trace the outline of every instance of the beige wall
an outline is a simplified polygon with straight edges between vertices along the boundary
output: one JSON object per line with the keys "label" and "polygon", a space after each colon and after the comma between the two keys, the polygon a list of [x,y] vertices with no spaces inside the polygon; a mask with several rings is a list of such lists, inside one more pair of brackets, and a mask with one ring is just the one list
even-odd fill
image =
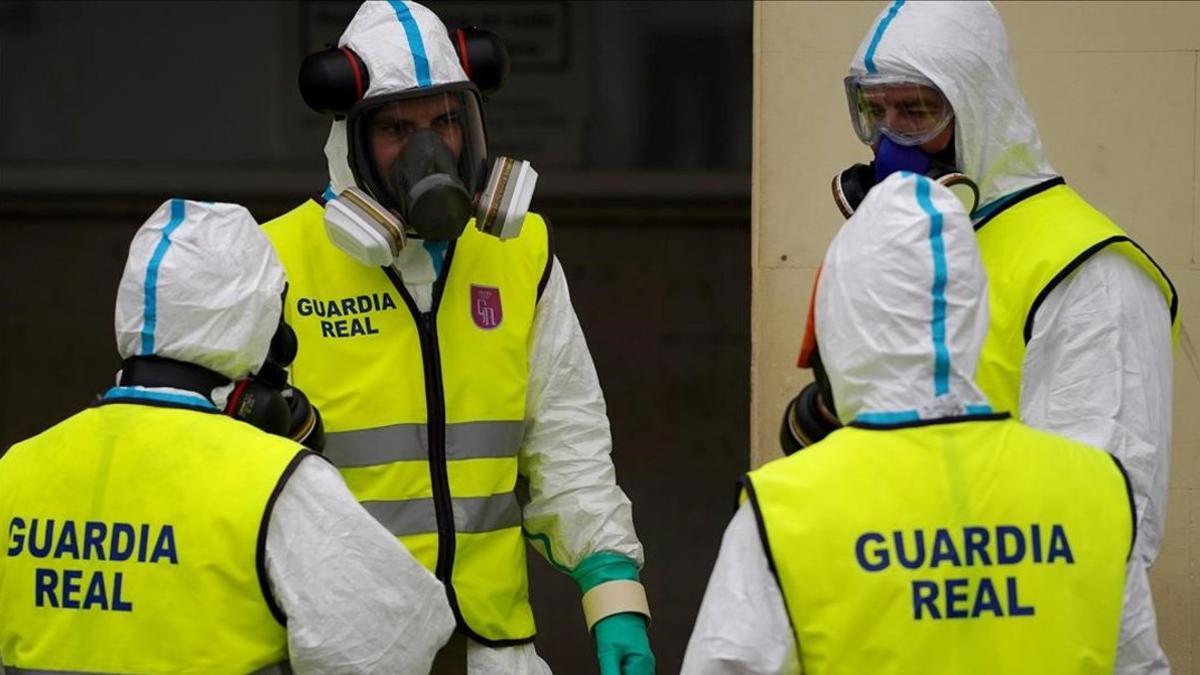
{"label": "beige wall", "polygon": [[[1200,74],[1200,2],[1002,2],[997,4],[1007,26],[1019,81],[1038,122],[1049,160],[1080,192],[1142,243],[1169,272],[1180,292],[1184,331],[1176,354],[1174,436],[1167,526],[1162,552],[1152,575],[1161,639],[1177,674],[1200,673],[1200,266],[1200,182],[1197,178]],[[752,355],[752,461],[756,465],[778,455],[777,431],[784,403],[809,378],[794,366],[815,267],[841,220],[828,194],[833,173],[870,155],[851,132],[841,82],[854,49],[884,2],[768,2],[755,5],[755,105],[752,260],[753,276]]]}

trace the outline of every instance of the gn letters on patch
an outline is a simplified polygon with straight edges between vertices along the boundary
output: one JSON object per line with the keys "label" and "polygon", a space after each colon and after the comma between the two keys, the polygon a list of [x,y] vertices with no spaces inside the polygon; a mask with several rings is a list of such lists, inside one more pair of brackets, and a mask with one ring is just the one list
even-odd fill
{"label": "gn letters on patch", "polygon": [[470,289],[472,318],[476,326],[485,330],[490,330],[498,327],[503,319],[503,310],[499,288],[472,284]]}
{"label": "gn letters on patch", "polygon": [[8,527],[8,557],[26,556],[45,561],[84,560],[105,561],[120,569],[98,569],[85,572],[81,569],[50,567],[34,568],[34,595],[31,599],[37,607],[86,610],[133,611],[135,603],[126,595],[125,572],[132,570],[125,562],[178,565],[178,553],[173,526],[113,522],[64,520],[12,517]]}

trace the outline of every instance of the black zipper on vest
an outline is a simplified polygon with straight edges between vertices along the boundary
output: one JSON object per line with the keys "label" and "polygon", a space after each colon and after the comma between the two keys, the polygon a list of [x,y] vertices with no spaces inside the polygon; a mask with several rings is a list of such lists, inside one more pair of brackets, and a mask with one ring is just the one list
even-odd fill
{"label": "black zipper on vest", "polygon": [[430,312],[421,312],[397,273],[391,267],[383,268],[405,302],[416,324],[421,346],[424,372],[429,452],[428,460],[438,533],[438,554],[434,575],[445,584],[449,597],[457,615],[456,599],[451,584],[456,545],[452,501],[448,475],[446,452],[446,408],[436,324],[437,314],[455,247],[453,241],[447,249],[440,276],[434,284]]}
{"label": "black zipper on vest", "polygon": [[422,314],[398,274],[392,267],[382,267],[408,308],[416,325],[421,344],[428,418],[429,464],[438,533],[438,556],[434,574],[444,584],[449,605],[456,620],[459,632],[486,646],[496,648],[530,643],[534,638],[493,640],[481,636],[468,626],[460,609],[452,579],[456,545],[452,501],[449,485],[445,440],[446,428],[445,418],[446,408],[436,324],[437,314],[457,242],[450,243],[443,262],[441,274],[434,285],[430,311]]}
{"label": "black zipper on vest", "polygon": [[438,557],[435,569],[435,576],[449,586],[451,580],[455,550],[455,528],[447,468],[445,419],[446,410],[436,327],[436,315],[440,289],[435,289],[431,312],[420,314],[419,327],[424,365],[427,412],[427,424],[429,444],[429,465],[438,533]]}

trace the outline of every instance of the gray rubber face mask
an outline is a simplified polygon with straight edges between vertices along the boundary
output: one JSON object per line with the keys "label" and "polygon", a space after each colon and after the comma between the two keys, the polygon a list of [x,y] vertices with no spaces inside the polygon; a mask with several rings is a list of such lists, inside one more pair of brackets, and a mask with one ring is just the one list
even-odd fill
{"label": "gray rubber face mask", "polygon": [[457,159],[436,131],[425,129],[413,133],[386,174],[386,188],[395,204],[399,206],[405,222],[419,237],[432,241],[453,240],[461,234],[474,211],[472,197],[457,175]]}

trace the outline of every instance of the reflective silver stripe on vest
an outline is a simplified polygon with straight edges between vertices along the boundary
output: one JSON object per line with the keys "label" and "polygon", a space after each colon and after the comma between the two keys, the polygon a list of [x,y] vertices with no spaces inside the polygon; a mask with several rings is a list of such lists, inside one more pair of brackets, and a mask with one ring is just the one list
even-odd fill
{"label": "reflective silver stripe on vest", "polygon": [[[522,525],[522,511],[514,493],[504,493],[487,497],[467,498],[456,498],[452,500],[455,530],[464,533],[483,533]],[[432,498],[389,501],[362,501],[364,508],[395,536],[403,536],[438,532],[434,502]]]}
{"label": "reflective silver stripe on vest", "polygon": [[[0,672],[4,675],[104,675],[95,671],[72,671],[28,669],[5,665],[0,667]],[[255,671],[249,675],[289,675],[293,673],[288,662],[269,665]]]}
{"label": "reflective silver stripe on vest", "polygon": [[428,432],[425,424],[397,424],[384,427],[342,432],[327,432],[324,456],[339,467],[357,467],[378,465],[398,461],[428,459]]}
{"label": "reflective silver stripe on vest", "polygon": [[[337,466],[342,468],[373,466],[399,461],[424,460],[428,458],[428,429],[424,423],[409,423],[361,430],[327,433],[324,455]],[[482,421],[446,425],[446,455],[448,460],[516,457],[524,434],[524,423],[520,421]]]}

